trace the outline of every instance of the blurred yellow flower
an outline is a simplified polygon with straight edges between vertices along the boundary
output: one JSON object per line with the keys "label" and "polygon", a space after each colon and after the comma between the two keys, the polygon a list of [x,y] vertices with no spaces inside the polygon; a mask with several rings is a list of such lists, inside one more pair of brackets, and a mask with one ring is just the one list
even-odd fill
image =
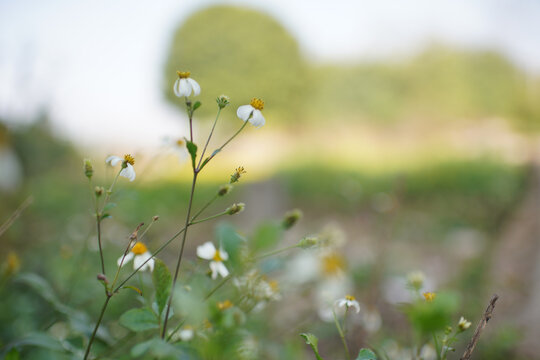
{"label": "blurred yellow flower", "polygon": [[423,295],[426,301],[428,302],[432,302],[436,297],[436,293],[432,292],[424,292]]}

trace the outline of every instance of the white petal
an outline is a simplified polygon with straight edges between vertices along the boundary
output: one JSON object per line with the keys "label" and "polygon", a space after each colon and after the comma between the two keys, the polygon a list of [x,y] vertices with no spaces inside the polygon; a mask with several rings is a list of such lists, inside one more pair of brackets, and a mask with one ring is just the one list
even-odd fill
{"label": "white petal", "polygon": [[110,156],[106,158],[106,163],[110,163],[111,166],[116,166],[118,163],[123,161],[123,159],[117,156]]}
{"label": "white petal", "polygon": [[150,252],[146,252],[140,255],[136,255],[134,258],[134,268],[135,270],[141,267],[140,271],[143,271],[147,269],[153,270],[154,262],[154,261]]}
{"label": "white petal", "polygon": [[360,311],[360,306],[358,302],[356,301],[351,301],[349,305],[350,308],[354,308],[356,309],[356,313],[359,313]]}
{"label": "white petal", "polygon": [[183,341],[188,341],[192,339],[194,334],[193,330],[191,329],[184,329],[179,332],[179,338]]}
{"label": "white petal", "polygon": [[347,304],[347,300],[343,299],[338,300],[336,301],[336,305],[339,307],[342,307],[346,305]]}
{"label": "white petal", "polygon": [[217,270],[219,274],[223,277],[225,277],[229,275],[229,271],[228,270],[223,263],[224,262],[217,262]]}
{"label": "white petal", "polygon": [[194,79],[188,78],[187,79],[188,83],[190,84],[193,90],[193,92],[194,96],[198,96],[200,94],[201,90],[200,86]]}
{"label": "white petal", "polygon": [[182,97],[182,95],[180,93],[180,78],[178,78],[175,82],[173,87],[175,95],[178,97]]}
{"label": "white petal", "polygon": [[211,278],[215,280],[217,277],[218,273],[218,269],[219,263],[214,261],[211,261],[209,264],[211,271]]}
{"label": "white petal", "polygon": [[253,112],[252,116],[249,121],[254,126],[258,128],[264,125],[265,123],[265,119],[260,110],[255,109]]}
{"label": "white petal", "polygon": [[[132,252],[128,252],[128,253],[125,257],[125,259],[123,256],[118,259],[117,261],[117,265],[120,266],[122,263],[122,266],[124,265],[132,259],[134,255]],[[124,258],[123,262],[122,262],[122,258]]]}
{"label": "white petal", "polygon": [[211,242],[207,242],[202,245],[197,247],[197,256],[203,259],[209,260],[213,259],[216,253],[216,249],[213,243]]}
{"label": "white petal", "polygon": [[251,114],[255,109],[253,106],[249,105],[241,105],[237,110],[237,116],[242,120],[247,121],[249,118]]}
{"label": "white petal", "polygon": [[134,169],[132,165],[128,163],[126,168],[122,169],[119,175],[127,178],[131,181],[135,181],[134,180],[136,176]]}
{"label": "white petal", "polygon": [[179,78],[178,94],[180,94],[176,96],[182,97],[191,95],[192,89],[191,84],[184,78],[180,79]]}
{"label": "white petal", "polygon": [[219,250],[219,251],[221,259],[224,260],[228,260],[228,254],[221,246]]}

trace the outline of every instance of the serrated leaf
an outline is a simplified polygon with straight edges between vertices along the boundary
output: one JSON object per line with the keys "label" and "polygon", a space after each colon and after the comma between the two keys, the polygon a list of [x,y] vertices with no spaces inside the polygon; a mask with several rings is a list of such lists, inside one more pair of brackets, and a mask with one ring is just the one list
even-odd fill
{"label": "serrated leaf", "polygon": [[193,105],[192,110],[193,111],[197,110],[201,105],[202,105],[200,101],[196,101]]}
{"label": "serrated leaf", "polygon": [[193,169],[195,169],[195,165],[197,153],[197,150],[198,148],[196,144],[186,139],[186,146],[190,155],[191,156]]}
{"label": "serrated leaf", "polygon": [[104,206],[102,211],[105,212],[110,210],[117,206],[117,204],[115,203],[109,202]]}
{"label": "serrated leaf", "polygon": [[155,260],[153,274],[152,272],[152,277],[155,289],[156,301],[158,305],[158,315],[161,315],[170,294],[172,283],[172,277],[170,272],[168,268],[164,262],[156,258]]}
{"label": "serrated leaf", "polygon": [[301,336],[306,340],[306,344],[310,345],[317,359],[318,360],[323,360],[318,351],[318,339],[314,334],[308,333],[301,333],[300,336]]}
{"label": "serrated leaf", "polygon": [[155,314],[150,310],[146,308],[141,308],[139,309],[132,309],[124,313],[120,318],[120,324],[129,329],[135,332],[139,332],[159,328],[158,320]]}
{"label": "serrated leaf", "polygon": [[374,352],[369,349],[365,348],[362,348],[359,352],[358,356],[357,356],[356,360],[377,360],[377,357]]}

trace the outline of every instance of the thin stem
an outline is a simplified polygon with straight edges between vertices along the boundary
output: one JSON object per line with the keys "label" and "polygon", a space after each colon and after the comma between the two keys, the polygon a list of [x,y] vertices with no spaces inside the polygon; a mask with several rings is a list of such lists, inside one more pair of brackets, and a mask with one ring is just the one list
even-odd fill
{"label": "thin stem", "polygon": [[192,222],[206,210],[219,196],[217,193],[210,201],[206,204],[191,218],[191,222]]}
{"label": "thin stem", "polygon": [[171,295],[167,304],[167,308],[161,338],[164,339],[167,327],[169,314],[172,301],[174,295],[174,291],[179,272],[180,267],[185,245],[187,233],[188,226],[190,225],[190,218],[193,201],[196,183],[198,173],[194,168],[193,179],[191,188],[190,197],[186,218],[185,229],[182,240],[181,247],[178,258],[171,290]]}
{"label": "thin stem", "polygon": [[229,212],[226,210],[224,211],[219,213],[203,219],[197,221],[193,221],[193,220],[188,224],[191,225],[192,225],[200,223],[214,219],[227,214]]}
{"label": "thin stem", "polygon": [[291,246],[276,250],[266,254],[264,254],[254,258],[254,260],[258,260],[271,256],[284,252],[291,249],[299,247],[298,246],[298,244],[294,244],[296,245],[291,245]]}
{"label": "thin stem", "polygon": [[350,360],[350,353],[345,337],[338,320],[337,319],[335,312],[333,310],[333,316],[335,324],[342,342],[344,347],[346,358],[348,360]]}
{"label": "thin stem", "polygon": [[106,274],[104,261],[104,257],[102,248],[101,233],[101,216],[98,212],[96,214],[97,234],[99,250],[100,257],[101,263],[101,271],[104,276]]}
{"label": "thin stem", "polygon": [[91,347],[96,336],[97,332],[102,320],[107,307],[112,295],[108,294],[102,308],[100,315],[97,322],[90,339],[84,356],[84,360],[86,360],[87,359],[90,352]]}
{"label": "thin stem", "polygon": [[204,155],[206,151],[212,136],[220,114],[222,108],[220,107],[218,107],[218,111],[210,133],[207,140],[203,150],[200,157],[199,162],[197,166],[197,169],[199,169],[202,161],[204,157]]}
{"label": "thin stem", "polygon": [[190,138],[190,142],[193,142],[193,132],[192,121],[193,115],[192,104],[186,95],[185,99],[187,110],[189,120]]}
{"label": "thin stem", "polygon": [[437,360],[441,360],[442,350],[443,349],[440,349],[437,339],[437,337],[435,333],[432,333],[433,337],[435,348],[437,359]]}
{"label": "thin stem", "polygon": [[186,321],[185,319],[179,323],[168,336],[166,340],[168,343],[172,338],[185,322]]}
{"label": "thin stem", "polygon": [[220,147],[216,150],[203,162],[201,167],[197,170],[199,171],[203,169],[214,156],[218,153],[228,144],[244,129],[248,122],[249,121],[245,121],[244,123],[236,133],[231,137]]}
{"label": "thin stem", "polygon": [[232,277],[230,274],[226,277],[217,285],[205,296],[204,301],[208,300],[213,294],[229,281]]}

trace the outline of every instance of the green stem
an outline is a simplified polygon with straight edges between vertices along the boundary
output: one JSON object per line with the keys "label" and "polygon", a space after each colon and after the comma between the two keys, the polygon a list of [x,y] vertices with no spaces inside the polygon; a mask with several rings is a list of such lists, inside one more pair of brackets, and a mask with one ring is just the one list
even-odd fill
{"label": "green stem", "polygon": [[441,360],[442,350],[443,349],[440,349],[437,339],[437,337],[435,333],[431,334],[433,335],[434,344],[436,352],[437,360]]}
{"label": "green stem", "polygon": [[213,294],[229,281],[232,277],[232,275],[230,274],[226,277],[217,285],[205,296],[204,301],[208,300]]}
{"label": "green stem", "polygon": [[97,332],[102,320],[107,307],[112,295],[108,294],[102,308],[100,315],[97,322],[90,339],[84,356],[84,360],[86,360],[87,359],[90,352],[91,347],[96,336]]}
{"label": "green stem", "polygon": [[221,108],[222,107],[218,107],[218,111],[215,119],[210,133],[208,137],[205,145],[200,157],[199,162],[197,166],[197,169],[199,169],[201,165],[201,163],[204,157],[204,155],[206,151],[212,136],[219,117],[220,116]]}
{"label": "green stem", "polygon": [[197,221],[193,221],[193,220],[188,224],[191,225],[192,225],[200,223],[214,219],[227,214],[229,212],[226,210],[222,212],[214,215]]}
{"label": "green stem", "polygon": [[206,204],[191,218],[191,222],[192,222],[206,210],[219,196],[217,193],[210,201]]}
{"label": "green stem", "polygon": [[171,290],[171,295],[167,304],[167,308],[164,320],[163,330],[161,336],[162,339],[164,339],[167,327],[170,310],[174,294],[174,291],[179,272],[180,267],[185,245],[187,233],[188,226],[190,225],[190,219],[191,211],[193,203],[194,195],[195,190],[198,171],[194,169],[193,178],[191,189],[190,196],[186,218],[185,227],[185,231],[183,232],[183,236],[182,240],[181,247],[178,258]]}
{"label": "green stem", "polygon": [[209,162],[216,155],[238,135],[245,127],[249,121],[245,121],[244,123],[236,133],[231,137],[220,147],[211,154],[202,164],[200,168],[198,168],[198,171],[202,170]]}
{"label": "green stem", "polygon": [[298,244],[294,244],[296,245],[291,245],[291,246],[276,250],[266,254],[264,254],[254,258],[254,260],[258,260],[271,256],[284,252],[291,249],[299,247],[298,246]]}
{"label": "green stem", "polygon": [[350,360],[350,353],[345,337],[338,320],[337,319],[335,312],[333,310],[333,316],[335,324],[342,342],[344,347],[346,358],[348,360]]}

